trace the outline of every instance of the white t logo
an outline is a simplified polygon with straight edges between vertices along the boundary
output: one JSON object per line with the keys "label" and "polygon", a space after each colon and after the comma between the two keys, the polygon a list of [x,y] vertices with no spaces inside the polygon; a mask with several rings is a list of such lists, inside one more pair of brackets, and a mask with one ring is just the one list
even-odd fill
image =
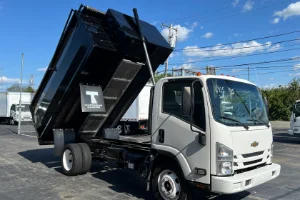
{"label": "white t logo", "polygon": [[86,95],[90,95],[91,99],[91,103],[93,104],[97,104],[97,102],[95,96],[98,96],[98,92],[90,91],[86,91]]}

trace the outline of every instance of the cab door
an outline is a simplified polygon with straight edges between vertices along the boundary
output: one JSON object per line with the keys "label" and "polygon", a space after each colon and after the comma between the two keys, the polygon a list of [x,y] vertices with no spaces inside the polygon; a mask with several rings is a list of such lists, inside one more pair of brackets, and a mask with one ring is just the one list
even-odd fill
{"label": "cab door", "polygon": [[[172,80],[165,80],[156,86],[155,90],[154,101],[153,115],[152,132],[152,147],[167,152],[176,158],[180,165],[187,180],[210,184],[210,132],[207,112],[207,104],[205,92],[200,81],[197,81],[192,88],[192,82],[196,79],[180,79]],[[182,113],[182,92],[184,87],[191,87],[189,89],[194,91],[194,108],[192,116],[187,116]],[[204,145],[200,144],[199,139],[200,133],[206,136],[206,144]],[[204,174],[199,174],[199,170],[206,173]]]}

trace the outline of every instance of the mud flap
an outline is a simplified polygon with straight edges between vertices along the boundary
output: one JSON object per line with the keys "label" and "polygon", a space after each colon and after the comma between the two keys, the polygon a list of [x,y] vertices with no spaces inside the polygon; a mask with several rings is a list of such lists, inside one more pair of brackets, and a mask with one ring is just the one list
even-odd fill
{"label": "mud flap", "polygon": [[83,112],[106,112],[104,101],[102,88],[99,86],[92,86],[80,84],[81,102],[82,113]]}
{"label": "mud flap", "polygon": [[54,139],[54,156],[60,156],[62,150],[66,144],[75,143],[75,133],[73,129],[53,129]]}

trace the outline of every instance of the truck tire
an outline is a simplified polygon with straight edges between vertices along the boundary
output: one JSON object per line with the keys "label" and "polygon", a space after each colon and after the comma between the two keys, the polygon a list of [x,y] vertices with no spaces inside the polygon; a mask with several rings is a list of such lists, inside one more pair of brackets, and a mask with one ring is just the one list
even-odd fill
{"label": "truck tire", "polygon": [[185,180],[180,170],[175,165],[169,164],[163,164],[156,166],[153,173],[152,182],[152,191],[155,198],[155,199],[160,200],[185,200],[190,199],[190,195],[188,192],[188,188]]}
{"label": "truck tire", "polygon": [[15,121],[12,119],[10,119],[9,122],[10,125],[15,125]]}
{"label": "truck tire", "polygon": [[78,143],[79,146],[81,150],[82,154],[82,166],[79,174],[85,174],[90,170],[92,162],[92,159],[90,147],[85,143]]}
{"label": "truck tire", "polygon": [[74,176],[79,174],[82,168],[82,154],[80,146],[77,144],[68,144],[63,148],[61,156],[61,162],[63,174],[70,176]]}

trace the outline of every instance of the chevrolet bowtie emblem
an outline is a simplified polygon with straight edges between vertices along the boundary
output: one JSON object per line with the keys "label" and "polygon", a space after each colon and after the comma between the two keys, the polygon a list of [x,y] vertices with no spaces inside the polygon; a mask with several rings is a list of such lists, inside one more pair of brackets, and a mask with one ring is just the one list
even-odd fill
{"label": "chevrolet bowtie emblem", "polygon": [[252,143],[251,144],[252,147],[257,147],[259,143],[255,141]]}

